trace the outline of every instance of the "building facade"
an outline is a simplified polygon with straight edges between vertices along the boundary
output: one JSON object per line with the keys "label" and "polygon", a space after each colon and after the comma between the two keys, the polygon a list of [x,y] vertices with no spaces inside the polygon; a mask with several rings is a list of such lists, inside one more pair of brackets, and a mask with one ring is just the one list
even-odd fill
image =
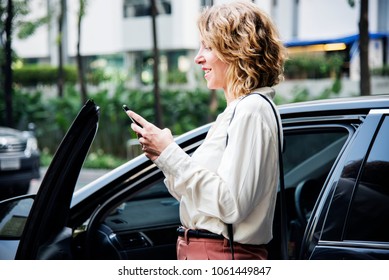
{"label": "building facade", "polygon": [[[125,77],[126,81],[133,86],[152,84],[153,46],[152,19],[150,15],[150,0],[87,0],[87,6],[81,29],[81,54],[89,68],[99,67]],[[335,43],[343,43],[350,55],[350,76],[358,75],[358,39],[359,1],[355,1],[355,6],[351,7],[347,0],[255,0],[273,19],[278,27],[282,39],[291,51],[303,53],[337,51],[331,47]],[[228,2],[232,0],[156,0],[158,15],[156,21],[157,44],[160,51],[160,62],[161,84],[184,83],[192,87],[196,80],[196,71],[197,67],[193,67],[193,59],[199,47],[196,18],[201,8],[207,5]],[[43,16],[48,13],[52,15],[51,23],[38,29],[34,35],[24,40],[14,39],[13,46],[17,54],[27,62],[58,64],[57,42],[57,23],[59,0],[31,0],[31,18]],[[371,63],[377,66],[388,64],[389,4],[387,0],[369,0],[369,30],[373,35],[370,48]],[[78,0],[67,0],[67,5],[63,36],[64,63],[74,63],[76,54]]]}

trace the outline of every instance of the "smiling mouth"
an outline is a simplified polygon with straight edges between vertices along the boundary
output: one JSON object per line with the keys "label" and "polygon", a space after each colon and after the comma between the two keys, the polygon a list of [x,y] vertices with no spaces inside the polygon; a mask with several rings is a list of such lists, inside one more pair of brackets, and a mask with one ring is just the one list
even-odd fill
{"label": "smiling mouth", "polygon": [[204,71],[204,78],[208,78],[207,77],[211,71],[211,69],[203,69]]}
{"label": "smiling mouth", "polygon": [[206,75],[207,74],[210,72],[211,72],[211,68],[202,67],[202,69]]}

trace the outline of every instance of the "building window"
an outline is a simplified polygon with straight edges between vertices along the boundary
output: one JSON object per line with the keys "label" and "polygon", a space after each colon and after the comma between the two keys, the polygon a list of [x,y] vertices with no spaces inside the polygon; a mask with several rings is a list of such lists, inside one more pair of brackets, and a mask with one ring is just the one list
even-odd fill
{"label": "building window", "polygon": [[209,6],[213,6],[214,2],[213,4],[214,0],[201,0],[201,6],[204,7]]}
{"label": "building window", "polygon": [[[133,17],[151,16],[151,0],[125,0],[123,8],[124,18]],[[161,15],[162,14],[171,14],[171,0],[155,0],[157,9],[157,14]]]}

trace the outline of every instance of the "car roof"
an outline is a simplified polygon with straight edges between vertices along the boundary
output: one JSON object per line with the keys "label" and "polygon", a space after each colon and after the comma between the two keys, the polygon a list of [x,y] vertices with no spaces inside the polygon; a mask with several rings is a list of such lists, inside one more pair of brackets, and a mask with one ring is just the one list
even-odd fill
{"label": "car roof", "polygon": [[283,119],[286,118],[296,117],[296,115],[313,116],[344,114],[367,114],[372,109],[389,108],[389,93],[384,95],[376,95],[364,96],[336,98],[299,102],[280,105],[278,107]]}

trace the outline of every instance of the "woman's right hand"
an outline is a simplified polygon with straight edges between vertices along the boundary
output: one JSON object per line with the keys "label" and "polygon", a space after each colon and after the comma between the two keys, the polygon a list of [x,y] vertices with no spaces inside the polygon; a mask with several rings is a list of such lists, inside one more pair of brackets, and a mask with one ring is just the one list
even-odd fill
{"label": "woman's right hand", "polygon": [[164,149],[174,141],[174,139],[170,129],[166,128],[165,129],[161,129],[149,122],[139,115],[132,111],[128,111],[127,114],[141,125],[142,127],[134,123],[131,124],[131,127],[134,131],[139,137],[139,141],[142,147],[143,151],[148,158],[153,161],[157,159]]}

